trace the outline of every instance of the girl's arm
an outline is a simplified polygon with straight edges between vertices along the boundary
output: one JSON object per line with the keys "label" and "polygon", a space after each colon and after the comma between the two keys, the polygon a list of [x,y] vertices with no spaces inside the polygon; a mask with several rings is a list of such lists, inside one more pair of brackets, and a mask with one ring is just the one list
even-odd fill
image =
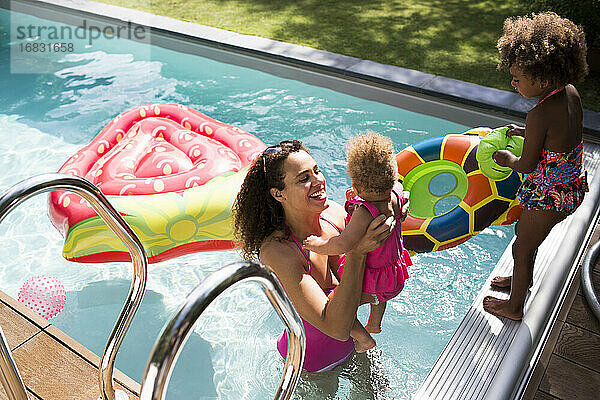
{"label": "girl's arm", "polygon": [[298,249],[287,242],[272,240],[268,241],[261,247],[260,260],[271,268],[278,277],[299,314],[308,322],[326,334],[338,340],[347,340],[356,317],[356,312],[360,303],[366,254],[380,246],[383,241],[389,236],[393,227],[393,218],[386,221],[383,215],[374,219],[367,230],[365,235],[347,255],[344,267],[344,274],[339,284],[330,295],[326,296],[320,286],[305,269],[305,261]]}
{"label": "girl's arm", "polygon": [[523,147],[523,151],[521,157],[517,157],[507,150],[500,150],[493,153],[493,158],[496,163],[502,166],[506,166],[520,173],[529,173],[534,171],[539,161],[539,156],[544,145],[547,127],[544,122],[543,115],[539,109],[534,109],[528,113],[526,120],[526,132]]}
{"label": "girl's arm", "polygon": [[354,211],[348,224],[344,230],[339,235],[326,239],[313,235],[306,238],[303,243],[303,247],[308,250],[321,254],[332,255],[337,255],[345,253],[351,250],[364,235],[369,225],[373,218],[369,212],[365,207],[357,207]]}

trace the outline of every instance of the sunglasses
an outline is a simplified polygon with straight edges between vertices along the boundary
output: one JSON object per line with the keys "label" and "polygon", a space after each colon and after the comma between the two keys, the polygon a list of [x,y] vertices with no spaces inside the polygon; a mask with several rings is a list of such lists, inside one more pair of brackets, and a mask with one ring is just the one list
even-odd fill
{"label": "sunglasses", "polygon": [[262,153],[263,169],[263,170],[266,175],[266,165],[265,156],[275,154],[283,150],[283,147],[289,147],[293,146],[294,142],[293,140],[285,140],[278,143],[280,144],[268,146]]}

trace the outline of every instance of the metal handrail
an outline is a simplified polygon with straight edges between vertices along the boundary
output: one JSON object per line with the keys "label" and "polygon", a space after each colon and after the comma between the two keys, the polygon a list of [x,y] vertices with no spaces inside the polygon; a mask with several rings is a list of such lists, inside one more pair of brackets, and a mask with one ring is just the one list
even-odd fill
{"label": "metal handrail", "polygon": [[108,339],[100,361],[99,372],[100,399],[104,400],[125,399],[129,397],[122,391],[113,389],[113,379],[114,361],[122,341],[141,302],[145,289],[147,273],[147,258],[142,243],[134,232],[98,188],[88,181],[80,177],[62,174],[42,174],[24,180],[9,188],[0,198],[0,223],[9,212],[25,200],[37,194],[57,190],[64,190],[73,192],[87,200],[97,213],[124,244],[130,252],[133,265],[133,278],[128,296]]}
{"label": "metal handrail", "polygon": [[0,381],[5,389],[5,391],[9,400],[28,400],[28,398],[24,384],[15,363],[11,353],[10,348],[1,327],[0,328]]}
{"label": "metal handrail", "polygon": [[195,288],[188,296],[173,318],[167,324],[154,346],[146,367],[142,381],[140,400],[163,400],[166,395],[166,391],[172,370],[183,347],[190,335],[194,325],[202,313],[215,298],[232,285],[246,279],[260,283],[267,297],[287,327],[288,333],[288,351],[283,375],[275,394],[275,399],[289,399],[293,393],[299,378],[304,359],[306,339],[302,322],[275,274],[265,267],[254,262],[238,262],[226,266],[210,275]]}
{"label": "metal handrail", "polygon": [[593,285],[592,275],[594,267],[598,261],[600,254],[600,241],[594,244],[588,251],[584,260],[581,271],[582,289],[589,305],[598,321],[600,322],[600,303],[598,299],[598,296],[595,292]]}

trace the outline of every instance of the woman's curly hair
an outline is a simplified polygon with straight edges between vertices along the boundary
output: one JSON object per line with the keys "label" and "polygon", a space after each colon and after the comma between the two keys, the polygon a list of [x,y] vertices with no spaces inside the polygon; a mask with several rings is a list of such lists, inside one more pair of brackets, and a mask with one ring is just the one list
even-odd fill
{"label": "woman's curly hair", "polygon": [[270,193],[271,187],[280,190],[285,189],[283,163],[292,152],[304,151],[310,154],[309,150],[299,140],[283,141],[279,146],[271,146],[255,159],[249,169],[232,208],[235,239],[240,242],[243,257],[247,259],[258,258],[258,254],[263,241],[275,231],[284,231],[285,216],[281,203],[275,200]]}
{"label": "woman's curly hair", "polygon": [[387,137],[371,131],[354,137],[348,140],[346,153],[347,159],[347,171],[352,182],[352,185],[363,190],[369,190],[382,193],[391,190],[398,177],[397,164],[393,144],[391,139]]}
{"label": "woman's curly hair", "polygon": [[517,67],[528,77],[534,81],[547,84],[554,87],[561,87],[567,84],[581,82],[588,72],[586,57],[587,49],[583,29],[567,19],[559,16],[553,12],[545,12],[528,16],[508,18],[504,21],[503,34],[499,39],[497,45],[501,58],[498,68],[507,70],[513,66]]}

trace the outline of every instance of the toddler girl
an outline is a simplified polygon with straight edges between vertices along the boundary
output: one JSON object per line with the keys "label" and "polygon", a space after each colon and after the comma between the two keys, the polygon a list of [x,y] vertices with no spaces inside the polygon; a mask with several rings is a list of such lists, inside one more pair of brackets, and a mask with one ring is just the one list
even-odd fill
{"label": "toddler girl", "polygon": [[582,139],[583,111],[580,97],[575,87],[571,83],[581,81],[587,73],[585,37],[581,28],[552,12],[547,12],[526,17],[510,18],[504,22],[504,34],[497,42],[501,57],[499,68],[508,69],[512,77],[512,85],[524,98],[539,98],[538,103],[527,114],[525,127],[511,126],[506,135],[524,135],[523,153],[520,158],[507,151],[501,150],[494,153],[493,158],[497,163],[527,175],[517,193],[524,210],[516,226],[516,236],[513,246],[513,277],[495,277],[490,284],[496,287],[511,287],[510,299],[504,300],[487,296],[483,303],[485,311],[515,320],[521,320],[527,292],[532,282],[534,262],[537,249],[555,225],[574,212],[583,200],[587,187],[586,175],[582,171],[582,159],[583,143]]}
{"label": "toddler girl", "polygon": [[[345,206],[347,212],[346,227],[339,235],[326,240],[313,236],[308,236],[303,245],[306,249],[322,254],[336,255],[348,252],[364,234],[369,224],[376,216],[383,214],[395,217],[396,223],[393,232],[381,246],[367,255],[363,284],[363,303],[371,303],[371,311],[366,330],[371,333],[381,333],[381,323],[386,306],[386,302],[400,293],[408,276],[407,266],[413,265],[409,255],[403,246],[400,224],[408,212],[408,192],[404,193],[402,186],[398,181],[398,171],[392,141],[388,138],[373,132],[369,132],[363,135],[359,135],[349,140],[347,150],[347,170],[352,183],[352,188],[347,195],[348,199]],[[361,335],[357,320],[351,336],[356,339],[354,333]],[[357,352],[365,350],[357,348]],[[374,340],[371,347],[375,345]]]}

